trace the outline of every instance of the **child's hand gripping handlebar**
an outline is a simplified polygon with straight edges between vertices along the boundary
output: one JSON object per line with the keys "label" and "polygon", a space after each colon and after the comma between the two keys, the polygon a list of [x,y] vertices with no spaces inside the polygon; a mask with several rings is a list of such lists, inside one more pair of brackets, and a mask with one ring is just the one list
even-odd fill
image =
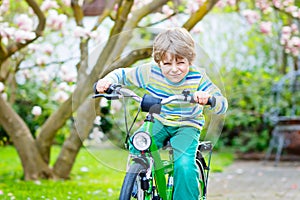
{"label": "child's hand gripping handlebar", "polygon": [[[112,84],[106,92],[106,94],[96,94],[92,97],[94,98],[103,97],[109,100],[111,100],[120,99],[126,97],[130,97],[141,104],[142,111],[149,112],[151,107],[156,106],[155,110],[152,110],[152,112],[157,113],[161,112],[160,111],[161,105],[163,105],[176,101],[188,102],[192,103],[196,103],[193,97],[193,95],[190,95],[190,91],[186,90],[183,91],[182,94],[178,95],[174,95],[164,99],[157,98],[146,94],[142,97],[139,96],[129,89],[125,88],[124,89],[121,85],[113,84]],[[215,107],[216,100],[213,96],[208,99],[208,103],[205,105],[210,105],[211,107]]]}

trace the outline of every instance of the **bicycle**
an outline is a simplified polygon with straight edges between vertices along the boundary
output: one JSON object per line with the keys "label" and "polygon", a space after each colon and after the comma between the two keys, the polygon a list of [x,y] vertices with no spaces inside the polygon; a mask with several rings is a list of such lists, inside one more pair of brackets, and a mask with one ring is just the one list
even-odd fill
{"label": "bicycle", "polygon": [[[124,108],[125,116],[125,121],[127,133],[125,144],[131,143],[135,149],[139,151],[140,155],[136,156],[132,156],[129,168],[125,176],[120,194],[120,200],[138,199],[139,200],[169,200],[173,199],[173,152],[170,143],[163,148],[167,150],[169,154],[169,160],[162,160],[157,147],[153,139],[152,128],[154,118],[153,113],[159,114],[161,110],[161,106],[168,103],[176,101],[195,103],[192,96],[189,91],[183,91],[181,95],[174,95],[164,99],[159,99],[147,94],[145,94],[142,98],[129,89],[124,88],[120,85],[113,85],[106,91],[106,94],[97,94],[93,96],[93,98],[104,97],[109,100],[121,99],[129,97],[140,103],[140,106],[136,116],[128,130],[127,126],[126,113],[126,107]],[[210,168],[210,164],[212,153],[212,144],[209,140],[204,142],[199,142],[196,158],[196,162],[199,169],[200,200],[205,200],[207,197],[207,187]],[[144,112],[148,113],[144,121],[146,130],[137,132],[130,138],[130,131],[138,116],[140,109]],[[210,98],[208,105],[214,106],[215,98]],[[208,151],[208,157],[206,160],[202,154],[203,151]]]}

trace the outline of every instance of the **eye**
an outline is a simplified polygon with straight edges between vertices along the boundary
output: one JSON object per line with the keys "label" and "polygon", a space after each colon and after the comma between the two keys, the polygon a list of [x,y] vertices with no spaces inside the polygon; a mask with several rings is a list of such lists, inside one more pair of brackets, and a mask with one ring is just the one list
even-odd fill
{"label": "eye", "polygon": [[170,65],[172,64],[168,62],[164,62],[163,65]]}

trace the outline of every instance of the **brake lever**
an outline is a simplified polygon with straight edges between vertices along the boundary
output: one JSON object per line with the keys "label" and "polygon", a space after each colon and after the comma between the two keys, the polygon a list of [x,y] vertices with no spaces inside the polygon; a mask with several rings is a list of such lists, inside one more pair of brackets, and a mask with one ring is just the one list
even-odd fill
{"label": "brake lever", "polygon": [[117,91],[121,89],[122,87],[122,85],[118,84],[111,84],[109,88],[104,92],[107,94],[111,94],[115,91]]}
{"label": "brake lever", "polygon": [[120,99],[120,95],[114,94],[95,94],[97,95],[93,95],[92,98],[96,98],[103,97],[109,100],[113,100]]}

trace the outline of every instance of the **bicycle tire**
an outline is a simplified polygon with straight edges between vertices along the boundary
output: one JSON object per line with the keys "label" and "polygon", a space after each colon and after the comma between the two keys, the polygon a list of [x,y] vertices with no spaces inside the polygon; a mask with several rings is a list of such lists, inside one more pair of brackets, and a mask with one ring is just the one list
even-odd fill
{"label": "bicycle tire", "polygon": [[[196,161],[199,171],[199,182],[201,182],[199,190],[201,199],[206,198],[207,189],[206,180],[206,175],[203,164],[202,163],[199,159],[196,159]],[[202,184],[204,185],[201,185]]]}
{"label": "bicycle tire", "polygon": [[[144,192],[141,187],[141,180],[139,174],[146,172],[146,168],[141,164],[139,163],[135,163],[130,166],[128,171],[125,176],[122,186],[120,194],[120,200],[129,200],[131,199],[144,200],[145,194],[144,196]],[[135,192],[134,190],[136,190],[136,194]]]}

